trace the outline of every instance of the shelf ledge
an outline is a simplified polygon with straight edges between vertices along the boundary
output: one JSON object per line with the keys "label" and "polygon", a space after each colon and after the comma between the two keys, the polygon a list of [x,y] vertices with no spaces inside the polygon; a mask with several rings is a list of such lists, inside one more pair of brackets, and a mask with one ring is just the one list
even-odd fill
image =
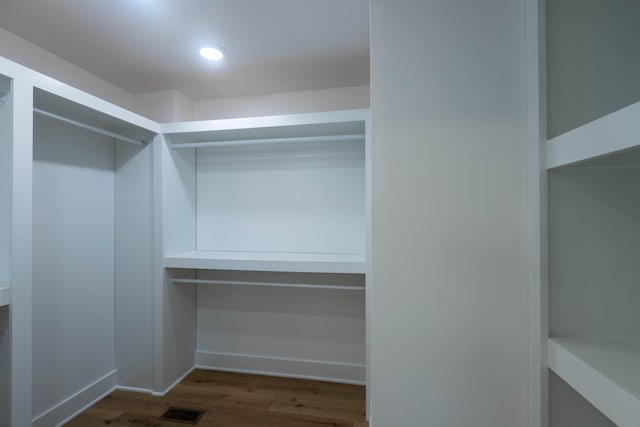
{"label": "shelf ledge", "polygon": [[580,162],[605,156],[640,147],[640,101],[629,106],[558,136],[547,142],[547,168],[550,169],[575,164]]}
{"label": "shelf ledge", "polygon": [[165,256],[165,268],[201,269],[226,270],[259,271],[300,272],[319,273],[347,273],[364,274],[366,270],[366,263],[364,254],[333,254],[299,253],[251,252],[194,251],[181,253]]}
{"label": "shelf ledge", "polygon": [[233,286],[260,287],[292,288],[297,289],[331,290],[346,291],[365,291],[365,286],[350,286],[340,285],[320,284],[298,283],[257,282],[251,281],[219,280],[195,279],[173,278],[173,284],[195,284],[210,285]]}
{"label": "shelf ledge", "polygon": [[7,287],[0,286],[0,306],[10,305],[10,289],[11,288]]}
{"label": "shelf ledge", "polygon": [[174,149],[189,148],[210,148],[236,146],[263,144],[301,143],[309,143],[322,142],[364,140],[365,134],[347,134],[345,135],[336,135],[318,136],[298,137],[276,138],[261,138],[238,140],[206,141],[190,143],[172,143],[171,146]]}
{"label": "shelf ledge", "polygon": [[564,337],[548,339],[548,365],[552,370],[593,405],[620,427],[637,427],[640,419],[640,339],[592,337]]}

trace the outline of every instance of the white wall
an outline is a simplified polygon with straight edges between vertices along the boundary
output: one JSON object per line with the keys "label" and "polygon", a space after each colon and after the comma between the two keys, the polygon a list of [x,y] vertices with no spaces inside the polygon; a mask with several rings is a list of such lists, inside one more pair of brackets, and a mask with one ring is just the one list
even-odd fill
{"label": "white wall", "polygon": [[640,338],[640,317],[638,313],[640,267],[638,263],[640,256],[640,200],[637,196],[640,179],[640,166],[634,167],[615,167],[573,168],[551,171],[549,175],[549,297],[550,336],[622,336]]}
{"label": "white wall", "polygon": [[[198,288],[197,315],[197,361],[198,365],[258,371],[288,375],[326,378],[334,380],[365,383],[365,303],[364,292],[356,291],[201,285]],[[220,280],[286,283],[313,283],[339,285],[363,286],[363,275],[313,274],[217,271],[206,272],[201,271],[198,278]]]}
{"label": "white wall", "polygon": [[363,141],[335,141],[312,145],[307,143],[265,146],[224,147],[197,151],[197,246],[198,250],[303,253],[344,253],[363,254],[365,238],[365,169]]}
{"label": "white wall", "polygon": [[640,3],[635,0],[555,0],[547,2],[547,59],[548,133],[549,137],[553,137],[640,100],[640,56],[637,51],[640,38]]}
{"label": "white wall", "polygon": [[[115,155],[113,139],[86,132],[46,119],[35,120],[34,134],[33,277],[33,412],[34,418],[46,413],[52,408],[91,384],[115,370],[114,338],[114,159]],[[47,414],[42,420],[43,424],[53,423]]]}
{"label": "white wall", "polygon": [[356,86],[328,89],[292,92],[263,95],[213,99],[194,102],[193,120],[218,119],[272,115],[328,111],[365,108],[369,108],[369,86]]}
{"label": "white wall", "polygon": [[134,106],[136,112],[157,122],[162,123],[193,120],[193,101],[177,90],[166,90],[154,92],[144,93],[134,95]]}
{"label": "white wall", "polygon": [[527,243],[525,81],[525,2],[521,0],[411,1],[371,0],[371,83],[373,174],[372,427],[399,425],[440,427],[463,426],[488,427],[521,427],[527,424],[528,283]]}
{"label": "white wall", "polygon": [[5,30],[0,27],[0,55],[6,58],[82,90],[127,109],[133,110],[134,104],[132,95],[120,88],[53,54]]}

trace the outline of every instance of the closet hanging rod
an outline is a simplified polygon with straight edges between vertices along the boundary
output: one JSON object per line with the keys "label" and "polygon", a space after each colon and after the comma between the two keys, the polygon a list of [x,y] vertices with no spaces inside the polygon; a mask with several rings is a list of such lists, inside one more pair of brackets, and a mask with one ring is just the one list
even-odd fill
{"label": "closet hanging rod", "polygon": [[275,138],[262,138],[239,140],[230,140],[203,142],[187,143],[171,143],[172,148],[201,148],[214,147],[235,146],[257,144],[282,143],[311,142],[347,141],[356,140],[361,140],[365,138],[365,134],[346,134],[344,135],[333,135],[319,136],[297,137]]}
{"label": "closet hanging rod", "polygon": [[90,125],[43,110],[37,108],[33,108],[34,113],[65,123],[87,130],[106,136],[112,137],[118,140],[139,146],[143,146],[147,143],[123,135]]}
{"label": "closet hanging rod", "polygon": [[219,285],[240,286],[263,287],[299,288],[300,289],[317,289],[334,290],[357,291],[365,291],[365,286],[347,286],[318,284],[306,284],[284,283],[262,282],[243,281],[221,280],[193,279],[189,279],[173,278],[173,284],[198,284]]}

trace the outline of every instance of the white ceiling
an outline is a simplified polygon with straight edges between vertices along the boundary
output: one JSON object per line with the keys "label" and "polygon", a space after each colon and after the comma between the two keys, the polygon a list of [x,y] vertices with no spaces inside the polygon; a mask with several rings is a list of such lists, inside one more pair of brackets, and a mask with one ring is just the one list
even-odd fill
{"label": "white ceiling", "polygon": [[[0,0],[0,27],[49,51],[134,94],[175,88],[194,100],[211,98],[260,94],[361,85],[369,85],[369,0],[55,0]],[[215,43],[227,50],[227,57],[222,64],[207,63],[196,52],[204,43]]]}

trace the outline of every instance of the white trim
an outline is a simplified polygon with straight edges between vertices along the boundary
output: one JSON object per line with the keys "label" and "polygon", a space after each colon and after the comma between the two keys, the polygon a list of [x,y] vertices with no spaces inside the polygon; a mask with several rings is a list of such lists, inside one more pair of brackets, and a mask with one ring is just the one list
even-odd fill
{"label": "white trim", "polygon": [[349,384],[366,385],[366,368],[365,364],[281,357],[249,354],[196,351],[196,368],[201,369],[254,374],[316,380]]}
{"label": "white trim", "polygon": [[117,385],[116,390],[120,391],[131,392],[147,394],[153,394],[153,392],[151,389],[141,388],[135,387],[123,386]]}
{"label": "white trim", "polygon": [[258,375],[285,378],[319,381],[361,386],[366,386],[365,381],[355,381],[332,378],[321,377],[305,375],[291,375],[278,372],[261,371],[245,369],[238,369],[204,366],[196,366],[196,369],[225,372],[234,373]]}
{"label": "white trim", "polygon": [[117,371],[114,370],[70,396],[55,406],[34,418],[32,422],[32,427],[40,427],[61,426],[69,421],[116,389],[117,375]]}
{"label": "white trim", "polygon": [[349,286],[343,285],[321,284],[297,283],[260,282],[250,281],[222,280],[192,279],[175,278],[171,279],[174,284],[194,284],[211,285],[234,286],[263,287],[277,287],[286,288],[309,289],[333,290],[344,291],[364,291],[366,290],[364,286]]}
{"label": "white trim", "polygon": [[163,397],[187,377],[196,367],[192,367],[172,384],[162,392],[152,392],[151,395],[155,397]]}
{"label": "white trim", "polygon": [[528,427],[548,427],[548,389],[547,356],[546,352],[548,315],[547,291],[548,287],[547,268],[547,231],[546,134],[546,67],[545,0],[527,0],[526,9],[527,117],[528,172],[528,216],[529,239],[528,329]]}
{"label": "white trim", "polygon": [[372,146],[371,115],[369,110],[365,122],[365,174],[366,228],[365,237],[366,241],[365,252],[366,271],[365,276],[365,343],[366,405],[366,419],[370,421],[372,410],[372,367],[372,326],[372,286],[373,282],[372,269],[372,235],[373,231],[372,220]]}

